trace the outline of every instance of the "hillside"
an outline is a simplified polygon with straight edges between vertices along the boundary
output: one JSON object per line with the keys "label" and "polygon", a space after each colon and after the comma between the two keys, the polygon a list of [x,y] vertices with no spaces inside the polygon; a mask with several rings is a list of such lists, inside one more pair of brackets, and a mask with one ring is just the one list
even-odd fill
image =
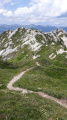
{"label": "hillside", "polygon": [[[0,101],[3,101],[1,102],[0,113],[0,118],[4,120],[6,119],[9,120],[19,120],[19,118],[25,120],[66,120],[67,118],[67,110],[62,106],[58,104],[53,101],[46,98],[43,98],[37,94],[36,93],[37,92],[43,92],[43,93],[55,98],[59,100],[65,101],[66,105],[67,103],[67,32],[60,28],[47,33],[42,32],[38,30],[34,29],[17,28],[16,30],[10,30],[3,32],[0,36],[0,92],[1,96]],[[23,91],[18,91],[8,90],[7,85],[13,77],[25,70],[31,68],[32,66],[32,69],[26,72],[19,80],[15,82],[13,86],[18,88],[28,89],[26,90],[34,91],[35,93],[31,93],[23,94]]]}
{"label": "hillside", "polygon": [[41,50],[43,46],[51,47],[52,51],[54,48],[55,54],[64,53],[66,53],[67,51],[66,52],[67,42],[67,33],[61,29],[56,30],[48,33],[44,33],[40,31],[38,31],[34,29],[29,29],[19,28],[13,31],[6,31],[0,35],[0,55],[2,55],[3,59],[12,59],[10,58],[14,57],[14,53],[16,57],[16,53],[18,53],[18,51],[21,51],[22,54],[22,50],[23,52],[25,46],[28,46],[29,51],[33,52],[35,55],[35,51],[37,52]]}

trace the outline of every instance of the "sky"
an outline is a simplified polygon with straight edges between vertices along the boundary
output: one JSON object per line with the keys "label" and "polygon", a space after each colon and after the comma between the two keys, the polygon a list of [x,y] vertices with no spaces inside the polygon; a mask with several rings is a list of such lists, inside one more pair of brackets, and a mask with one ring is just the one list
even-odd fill
{"label": "sky", "polygon": [[67,26],[67,0],[0,0],[0,24],[18,24],[27,25],[31,24],[40,25],[44,25],[59,26]]}

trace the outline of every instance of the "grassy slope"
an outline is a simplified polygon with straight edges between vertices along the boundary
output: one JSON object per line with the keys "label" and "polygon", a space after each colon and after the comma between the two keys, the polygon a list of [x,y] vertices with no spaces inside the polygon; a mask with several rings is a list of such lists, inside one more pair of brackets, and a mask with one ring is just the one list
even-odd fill
{"label": "grassy slope", "polygon": [[[15,86],[23,87],[24,88],[31,89],[35,91],[42,91],[47,93],[53,96],[60,98],[66,98],[66,89],[67,91],[66,85],[67,75],[66,77],[67,71],[67,63],[65,58],[65,54],[61,55],[58,55],[55,59],[51,60],[50,60],[48,56],[58,48],[60,47],[56,45],[54,49],[54,50],[49,47],[42,47],[41,51],[39,51],[36,55],[38,54],[42,56],[33,61],[32,58],[32,57],[34,54],[35,53],[31,53],[27,48],[27,46],[21,51],[17,53],[16,54],[13,59],[9,61],[12,65],[16,64],[18,66],[16,69],[8,67],[7,69],[5,66],[0,68],[0,102],[1,100],[0,109],[0,119],[3,120],[24,120],[67,120],[67,118],[66,114],[67,110],[54,102],[50,100],[44,99],[43,98],[38,96],[39,95],[32,94],[22,95],[21,93],[17,92],[9,92],[6,87],[8,82],[12,79],[12,77],[29,67],[34,66],[34,69],[25,74],[19,81],[15,83]],[[39,67],[38,68],[35,64],[38,60],[41,66]],[[2,65],[1,63],[0,65]]]}
{"label": "grassy slope", "polygon": [[15,92],[10,92],[5,90],[4,93],[2,90],[0,93],[0,97],[1,95],[0,99],[1,103],[0,108],[0,119],[3,120],[67,120],[67,110],[62,107],[61,107],[57,104],[52,101],[45,99],[44,99],[36,94],[30,94],[22,95],[21,93]]}
{"label": "grassy slope", "polygon": [[17,86],[22,87],[26,89],[26,88],[31,90],[38,91],[42,91],[48,93],[50,95],[54,96],[58,98],[67,98],[66,94],[67,90],[67,85],[66,87],[67,79],[67,64],[65,56],[65,54],[60,55],[56,55],[58,56],[54,59],[52,60],[50,60],[48,56],[50,55],[50,52],[52,52],[52,49],[48,47],[43,48],[45,47],[43,47],[41,51],[37,53],[40,55],[41,55],[41,57],[36,59],[35,62],[38,61],[39,61],[40,65],[41,66],[37,67],[35,65],[34,69],[27,73],[18,81],[13,85]]}

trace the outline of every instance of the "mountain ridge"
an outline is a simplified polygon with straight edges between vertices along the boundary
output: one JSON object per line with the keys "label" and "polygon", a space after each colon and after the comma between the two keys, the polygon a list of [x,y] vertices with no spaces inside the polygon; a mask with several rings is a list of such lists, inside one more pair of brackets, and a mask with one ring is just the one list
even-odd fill
{"label": "mountain ridge", "polygon": [[27,47],[27,49],[35,54],[37,52],[41,50],[42,46],[49,46],[53,47],[54,45],[54,48],[56,44],[59,44],[59,48],[61,48],[54,51],[57,53],[54,55],[51,55],[50,57],[51,59],[51,56],[54,56],[52,57],[56,56],[56,54],[57,54],[61,53],[61,54],[65,52],[66,54],[67,52],[67,32],[60,28],[56,30],[46,33],[40,31],[35,29],[29,29],[21,28],[22,27],[18,28],[17,29],[12,31],[13,30],[9,30],[4,32],[0,35],[0,54],[3,58],[4,59],[8,59],[6,58],[10,59],[14,57],[14,53],[15,54],[19,51],[23,51],[22,48],[23,50],[26,45]]}

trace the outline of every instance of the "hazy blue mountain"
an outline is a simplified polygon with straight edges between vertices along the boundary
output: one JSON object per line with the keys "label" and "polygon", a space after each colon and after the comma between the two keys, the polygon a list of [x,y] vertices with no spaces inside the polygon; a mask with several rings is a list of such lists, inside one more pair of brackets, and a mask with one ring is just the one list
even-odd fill
{"label": "hazy blue mountain", "polygon": [[0,33],[1,33],[7,30],[14,30],[19,27],[22,27],[19,25],[8,25],[2,24],[4,25],[0,25]]}
{"label": "hazy blue mountain", "polygon": [[[57,30],[59,28],[54,26],[50,26],[36,25],[33,24],[29,25],[20,25],[16,24],[12,25],[8,25],[2,24],[4,25],[0,25],[0,33],[1,33],[7,30],[14,30],[20,27],[29,28],[40,30],[43,32],[49,32],[53,30]],[[67,27],[60,27],[64,30],[67,31]]]}

